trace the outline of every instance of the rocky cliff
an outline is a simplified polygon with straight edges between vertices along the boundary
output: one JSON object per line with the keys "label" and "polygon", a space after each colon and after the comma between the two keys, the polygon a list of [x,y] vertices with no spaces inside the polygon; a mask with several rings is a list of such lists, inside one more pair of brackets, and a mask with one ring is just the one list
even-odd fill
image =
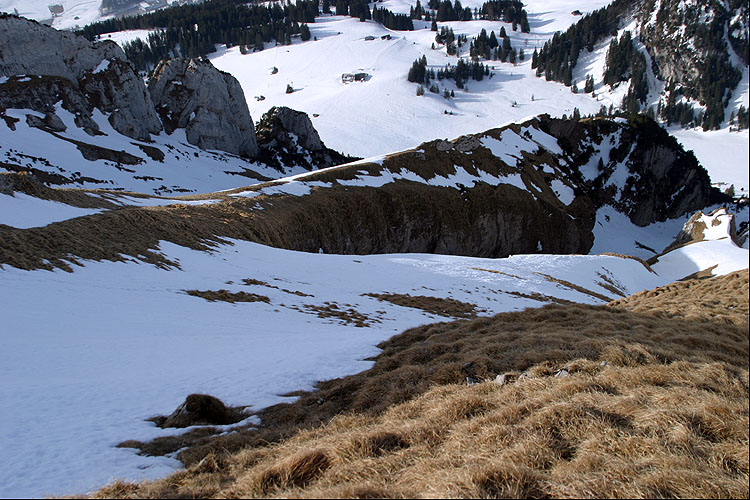
{"label": "rocky cliff", "polygon": [[205,58],[193,59],[175,58],[160,62],[149,77],[148,88],[152,99],[168,133],[177,128],[185,128],[188,142],[203,149],[216,149],[248,157],[255,157],[258,152],[254,126],[241,86],[233,76],[218,70]]}
{"label": "rocky cliff", "polygon": [[[651,55],[656,76],[664,82],[674,82],[678,92],[705,104],[717,99],[722,102],[724,88],[734,89],[741,77],[740,69],[734,69],[731,52],[735,52],[744,63],[748,65],[748,3],[737,0],[720,1],[716,0],[695,1],[646,0],[640,4],[637,15],[640,25],[640,38]],[[719,81],[719,89],[714,88]]]}
{"label": "rocky cliff", "polygon": [[[183,186],[179,175],[171,176],[162,164],[156,177],[148,163],[187,156],[199,157],[183,139],[162,138],[163,146],[126,143],[115,137],[110,148],[105,139],[81,142],[80,135],[66,129],[72,124],[94,137],[106,134],[103,118],[117,132],[130,138],[148,142],[163,129],[169,136],[177,129],[184,129],[187,142],[206,151],[220,151],[243,157],[245,163],[221,170],[228,176],[244,176],[260,180],[268,180],[295,171],[330,167],[353,159],[326,148],[307,114],[286,108],[274,108],[261,119],[258,138],[240,83],[232,76],[217,69],[205,58],[190,59],[174,58],[160,62],[149,76],[147,84],[136,74],[118,45],[110,41],[92,42],[68,32],[62,32],[20,17],[3,14],[0,18],[0,117],[13,131],[19,121],[51,133],[50,140],[75,144],[85,159],[92,161],[111,161],[140,167],[126,170],[137,181],[151,183],[153,192],[195,191],[194,187]],[[119,186],[100,169],[93,175],[82,174],[77,165],[57,165],[57,175],[62,174],[71,183],[84,178],[94,183]],[[9,165],[12,171],[53,168],[33,151],[21,151],[40,165]],[[214,155],[216,162],[228,163],[229,159]],[[74,172],[78,180],[67,176],[66,171]]]}
{"label": "rocky cliff", "polygon": [[274,107],[266,113],[261,118],[256,129],[256,134],[262,160],[268,165],[280,170],[286,167],[296,166],[320,168],[324,168],[349,162],[353,160],[326,147],[322,141],[307,114],[287,107]]}
{"label": "rocky cliff", "polygon": [[10,79],[0,86],[0,109],[23,108],[50,114],[54,113],[54,104],[61,101],[63,108],[75,115],[81,126],[90,133],[96,133],[99,127],[91,118],[94,109],[98,109],[106,115],[115,130],[134,139],[148,140],[151,133],[157,133],[163,128],[145,87],[128,62],[122,49],[113,42],[92,43],[71,33],[61,32],[35,22],[14,16],[2,15],[0,19],[0,75]]}

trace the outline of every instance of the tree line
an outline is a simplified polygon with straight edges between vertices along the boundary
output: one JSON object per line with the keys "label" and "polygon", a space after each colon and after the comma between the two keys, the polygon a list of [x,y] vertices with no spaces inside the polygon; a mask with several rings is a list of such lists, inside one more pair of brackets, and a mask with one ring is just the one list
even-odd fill
{"label": "tree line", "polygon": [[250,5],[241,0],[210,0],[205,3],[176,6],[137,16],[110,19],[89,25],[77,32],[90,40],[96,39],[99,35],[111,32],[138,29],[159,30],[144,41],[138,40],[126,45],[124,49],[129,59],[138,70],[147,70],[163,58],[179,55],[185,57],[198,57],[214,52],[216,43],[262,51],[264,43],[276,42],[282,44],[290,44],[292,35],[310,35],[306,23],[313,23],[318,12],[318,0],[297,0],[293,3],[254,4]]}

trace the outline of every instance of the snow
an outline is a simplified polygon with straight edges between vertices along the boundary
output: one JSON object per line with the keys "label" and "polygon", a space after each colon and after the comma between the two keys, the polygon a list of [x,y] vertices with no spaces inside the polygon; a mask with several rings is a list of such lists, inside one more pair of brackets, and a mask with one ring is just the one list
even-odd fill
{"label": "snow", "polygon": [[127,44],[139,39],[145,42],[148,40],[148,35],[159,30],[128,30],[124,31],[101,34],[98,38],[98,40],[110,40],[114,41],[123,47]]}
{"label": "snow", "polygon": [[92,137],[74,124],[75,116],[63,108],[60,101],[56,106],[56,113],[67,127],[65,132],[57,133],[61,137],[131,154],[143,160],[140,165],[118,165],[114,162],[103,160],[92,161],[84,159],[74,143],[60,139],[42,130],[27,126],[26,115],[31,114],[41,117],[45,115],[30,110],[8,109],[6,115],[19,119],[13,131],[0,120],[0,160],[37,168],[66,176],[79,182],[75,187],[122,189],[127,191],[162,195],[171,193],[180,194],[187,192],[213,192],[258,183],[255,179],[239,175],[248,169],[268,178],[308,172],[300,167],[288,168],[283,172],[222,152],[203,151],[187,142],[184,129],[176,129],[172,135],[163,133],[153,136],[153,142],[147,145],[161,150],[165,154],[164,162],[153,160],[140,149],[137,142],[116,132],[109,123],[107,116],[97,109],[92,116],[105,135]]}
{"label": "snow", "polygon": [[630,221],[627,216],[607,205],[598,210],[593,232],[595,239],[590,254],[598,254],[606,252],[625,254],[647,259],[663,251],[668,245],[672,243],[679,232],[693,214],[687,214],[680,218],[652,224],[645,227],[637,226]]}
{"label": "snow", "polygon": [[18,192],[11,195],[0,193],[0,223],[20,229],[43,226],[48,224],[73,218],[97,213],[103,211],[99,209],[88,209],[75,207],[61,203],[42,199]]}
{"label": "snow", "polygon": [[668,130],[685,148],[693,151],[701,164],[706,168],[713,183],[718,184],[720,188],[725,189],[734,184],[736,195],[743,194],[750,195],[750,174],[748,170],[750,163],[750,155],[749,151],[750,137],[747,130],[736,132],[730,132],[726,129],[705,132],[701,129],[680,129],[675,127]]}
{"label": "snow", "polygon": [[[528,116],[546,112],[554,116],[572,113],[576,106],[585,114],[597,112],[600,104],[589,96],[572,94],[567,87],[536,78],[530,66],[531,53],[553,34],[552,27],[578,19],[567,10],[570,4],[529,14],[532,33],[513,32],[510,24],[490,21],[448,22],[439,24],[453,28],[456,34],[478,35],[482,28],[498,33],[504,25],[515,48],[524,48],[527,60],[518,64],[490,62],[494,76],[478,82],[469,80],[467,93],[444,81],[438,83],[442,89],[454,90],[456,98],[447,100],[441,96],[427,92],[422,98],[415,95],[417,85],[406,81],[406,74],[413,61],[425,54],[430,67],[438,69],[449,63],[456,64],[457,58],[446,54],[443,48],[431,50],[435,35],[428,27],[410,32],[391,31],[371,21],[361,23],[356,19],[339,16],[319,17],[309,28],[317,41],[295,42],[290,46],[270,46],[264,51],[241,55],[238,46],[209,56],[215,66],[234,75],[243,87],[252,116],[257,119],[273,105],[285,105],[308,113],[327,146],[345,153],[365,157],[412,148],[425,141],[485,131]],[[354,71],[365,71],[373,77],[366,82],[342,83],[340,75]],[[289,82],[297,90],[291,94],[284,93]],[[383,34],[392,34],[392,40],[380,40]],[[375,41],[363,41],[366,35],[376,36]],[[278,67],[278,74],[269,74],[270,67]],[[262,102],[251,97],[260,95],[267,97]]]}
{"label": "snow", "polygon": [[106,70],[109,66],[109,60],[104,59],[106,60],[102,60],[100,64],[95,68],[93,72],[94,74],[99,73]]}
{"label": "snow", "polygon": [[575,198],[573,189],[566,185],[563,181],[555,179],[551,183],[551,187],[557,196],[560,201],[567,206],[572,203]]}
{"label": "snow", "polygon": [[[599,275],[612,276],[628,294],[659,286],[718,264],[713,273],[720,274],[748,266],[748,251],[733,244],[722,226],[710,226],[709,240],[688,245],[659,258],[652,273],[632,259],[598,255],[517,255],[502,260],[419,254],[348,256],[292,252],[236,240],[203,253],[163,242],[159,250],[181,267],[167,271],[139,262],[84,262],[71,273],[0,268],[0,302],[3,306],[0,359],[0,410],[5,424],[0,432],[0,497],[81,494],[117,478],[136,480],[162,477],[180,466],[173,458],[143,457],[114,445],[126,439],[146,440],[178,432],[158,429],[143,419],[172,411],[190,392],[208,392],[233,405],[253,405],[254,409],[287,400],[278,394],[313,388],[314,382],[367,370],[378,343],[407,328],[447,319],[361,295],[382,292],[449,297],[476,304],[484,316],[541,304],[506,292],[537,293],[580,302],[602,303],[595,298],[544,278],[544,273],[611,297]],[[382,163],[386,153],[414,148],[421,142],[481,132],[538,114],[596,113],[601,105],[618,104],[625,85],[611,93],[601,88],[599,71],[608,41],[598,44],[593,54],[582,53],[580,71],[595,72],[597,99],[535,76],[530,66],[531,53],[555,33],[581,18],[571,11],[589,12],[609,3],[605,0],[529,0],[526,5],[532,32],[524,35],[502,22],[439,23],[469,37],[505,26],[514,47],[525,49],[527,60],[516,65],[490,61],[494,77],[468,83],[468,93],[442,81],[438,84],[455,92],[455,100],[429,93],[419,98],[405,76],[413,60],[425,54],[432,69],[457,62],[441,48],[430,50],[435,34],[427,29],[396,33],[374,23],[336,16],[319,17],[309,30],[318,39],[241,56],[238,48],[223,49],[211,56],[213,64],[239,78],[255,120],[271,107],[285,105],[308,113],[326,146],[367,159],[353,164]],[[128,138],[117,134],[98,110],[93,116],[106,136],[90,137],[74,125],[72,116],[58,104],[56,111],[68,128],[61,136],[143,157],[144,164],[119,169],[112,162],[83,160],[75,145],[26,125],[27,110],[8,110],[7,114],[20,119],[14,132],[0,121],[0,159],[77,177],[103,180],[105,184],[81,180],[79,186],[115,188],[160,194],[187,191],[202,193],[236,189],[228,196],[286,193],[301,196],[326,183],[305,180],[311,173],[294,168],[280,173],[230,155],[202,151],[188,144],[183,130],[154,136],[154,145],[165,153],[164,163],[151,160]],[[669,130],[694,152],[715,182],[748,193],[748,132]],[[640,228],[606,205],[597,212],[592,253],[613,252],[648,258],[664,249],[691,215]],[[0,196],[0,223],[24,229],[95,213],[101,209],[82,209],[17,193]],[[482,144],[513,168],[523,152],[534,153],[541,147],[561,155],[556,139],[529,126],[519,134],[507,129],[500,138],[481,137]],[[376,321],[362,329],[304,312],[305,305],[320,305],[327,301],[347,304]],[[520,173],[498,178],[480,171],[478,177],[457,166],[455,174],[426,180],[429,185],[455,187],[480,181],[509,184],[527,190]],[[270,303],[213,303],[185,294],[184,289],[217,290],[222,288],[268,295]],[[60,0],[66,11],[53,25],[63,28],[98,18],[98,1]],[[189,200],[112,194],[102,196],[124,206],[217,203],[217,199]],[[409,170],[372,176],[363,171],[356,179],[339,181],[340,185],[379,186],[398,180],[426,181]],[[47,1],[0,0],[0,9],[48,19]],[[607,165],[610,150],[620,143],[616,135],[581,169],[585,179],[596,177],[599,158]],[[257,190],[237,189],[258,182],[238,174],[247,168],[280,181]],[[148,36],[147,29],[101,36],[121,44]],[[573,190],[557,179],[550,184],[563,204],[573,202]],[[364,70],[372,79],[343,85],[340,74]],[[747,104],[747,70],[731,102]],[[396,12],[409,12],[407,0],[387,0],[380,5]],[[279,288],[241,285],[243,277],[261,280]],[[622,189],[624,166],[609,181]],[[463,6],[480,7],[482,0],[467,0]],[[281,289],[304,292],[311,297],[293,295]],[[284,94],[289,82],[297,90]]]}
{"label": "snow", "polygon": [[[166,270],[136,262],[86,262],[72,271],[23,271],[8,267],[0,270],[0,303],[4,304],[0,374],[0,403],[5,424],[0,432],[4,450],[0,463],[0,497],[79,494],[118,478],[137,480],[163,476],[178,466],[173,459],[138,456],[133,450],[114,447],[125,439],[147,440],[167,433],[143,420],[153,415],[170,413],[190,392],[210,393],[233,405],[251,404],[255,409],[286,400],[277,394],[312,388],[315,381],[356,373],[372,365],[363,359],[377,354],[376,344],[409,327],[444,319],[422,311],[393,305],[360,294],[387,292],[448,297],[476,304],[486,314],[520,309],[540,303],[503,292],[541,293],[571,300],[599,304],[597,299],[545,279],[543,272],[610,296],[596,273],[613,273],[630,294],[664,282],[635,261],[606,256],[519,255],[504,260],[418,254],[353,256],[300,253],[236,241],[205,253],[162,242],[161,252],[181,265],[181,270]],[[376,321],[369,328],[357,328],[290,308],[327,302],[347,304]],[[223,288],[233,291],[246,290],[268,296],[271,304],[210,302],[185,294],[186,289],[215,290]],[[243,278],[259,279],[279,288],[241,285]],[[304,292],[312,297],[295,296],[280,289]]]}
{"label": "snow", "polygon": [[[100,0],[0,0],[0,12],[13,13],[16,8],[19,15],[24,17],[42,22],[52,21],[51,25],[57,29],[65,30],[76,29],[85,25],[114,17],[110,15],[102,17],[99,13]],[[57,4],[62,5],[64,9],[63,13],[53,19],[48,6]]]}
{"label": "snow", "polygon": [[[442,48],[430,49],[435,37],[424,22],[416,25],[425,27],[411,32],[390,31],[378,24],[340,16],[321,16],[310,27],[312,36],[318,39],[305,42],[295,39],[291,46],[268,46],[264,51],[242,55],[237,47],[221,48],[209,57],[216,66],[238,78],[246,96],[251,113],[256,120],[272,106],[285,105],[308,113],[326,146],[351,155],[369,157],[412,148],[425,141],[481,132],[542,113],[554,116],[570,115],[576,107],[584,114],[597,113],[602,105],[619,104],[625,84],[612,91],[601,87],[600,80],[609,40],[602,40],[591,54],[583,50],[575,77],[581,85],[586,73],[595,74],[596,99],[581,92],[573,95],[568,87],[536,77],[530,66],[531,53],[559,30],[580,19],[572,11],[590,12],[607,4],[601,0],[546,2],[537,0],[526,3],[532,33],[513,32],[510,24],[498,21],[440,22],[457,33],[475,37],[483,28],[490,32],[505,27],[515,47],[526,51],[526,61],[516,64],[487,62],[495,75],[480,82],[468,81],[468,93],[443,80],[437,84],[456,93],[454,100],[430,93],[418,98],[415,94],[416,86],[405,79],[407,71],[413,61],[424,54],[434,70],[457,61]],[[15,143],[14,149],[26,155],[54,158],[54,166],[108,182],[109,187],[160,194],[179,188],[194,192],[215,191],[255,183],[254,179],[230,174],[248,168],[273,179],[279,174],[225,155],[217,159],[186,145],[184,133],[156,136],[156,148],[169,144],[181,151],[167,155],[164,166],[149,159],[129,140],[111,132],[105,116],[96,118],[108,137],[74,137],[81,131],[69,129],[62,135],[142,156],[146,163],[133,168],[138,174],[115,171],[104,162],[82,162],[74,144],[55,144],[55,151],[35,153],[45,133],[20,124],[18,132],[11,134],[0,122],[0,144]],[[673,133],[705,164],[714,182],[748,190],[748,131],[730,134],[725,129],[715,134],[674,129]],[[136,38],[147,39],[149,29],[101,35],[122,44]],[[747,69],[740,85],[731,98],[734,107],[748,103]],[[541,132],[530,127],[531,140],[555,153],[559,147],[554,140],[545,140]],[[342,84],[341,74],[359,70],[372,75],[368,81]],[[389,0],[381,5],[397,12],[408,12],[410,4],[407,0]],[[0,9],[20,3],[7,0],[0,0]],[[291,94],[284,93],[289,82],[297,90]],[[592,158],[588,169],[593,171],[599,158]],[[472,0],[466,6],[481,6],[480,0]],[[371,43],[363,40],[368,34],[377,37]],[[723,153],[727,144],[730,154],[716,154],[719,147]],[[380,40],[383,34],[392,34],[392,40]],[[634,27],[631,20],[620,32]],[[269,74],[272,67],[279,68],[277,74]],[[251,97],[265,95],[263,102]],[[514,152],[504,158],[513,161]],[[200,158],[188,157],[198,151]],[[465,57],[468,46],[461,48]],[[199,163],[206,166],[190,168]],[[47,6],[38,2],[43,11]]]}
{"label": "snow", "polygon": [[712,240],[693,243],[670,252],[664,256],[660,257],[658,262],[651,267],[663,278],[673,281],[681,279],[695,272],[711,269],[712,275],[721,275],[748,268],[748,250],[737,246],[731,239],[727,238],[722,240]]}
{"label": "snow", "polygon": [[530,141],[520,136],[511,130],[507,129],[502,132],[499,140],[492,137],[483,137],[481,140],[482,145],[489,149],[492,154],[509,166],[515,167],[520,159],[522,160],[522,152],[533,153],[537,148],[530,148]]}

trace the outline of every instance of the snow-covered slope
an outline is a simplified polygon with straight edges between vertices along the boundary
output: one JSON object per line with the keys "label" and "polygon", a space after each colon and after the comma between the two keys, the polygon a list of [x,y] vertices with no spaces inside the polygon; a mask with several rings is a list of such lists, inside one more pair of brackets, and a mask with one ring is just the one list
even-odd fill
{"label": "snow-covered slope", "polygon": [[[484,21],[439,23],[471,38],[484,29],[497,32],[504,26],[514,47],[525,51],[527,59],[516,64],[488,62],[495,76],[490,79],[467,82],[468,92],[458,89],[452,81],[439,82],[441,94],[426,93],[422,98],[415,95],[417,85],[407,81],[405,77],[412,62],[423,55],[427,57],[428,67],[439,69],[447,64],[456,64],[457,58],[446,54],[444,49],[431,49],[435,35],[424,22],[422,28],[411,32],[391,31],[372,21],[361,23],[355,19],[337,16],[319,18],[309,28],[316,41],[267,48],[263,51],[241,55],[238,48],[222,49],[210,57],[215,66],[238,77],[247,98],[251,113],[255,116],[280,103],[309,113],[322,138],[334,149],[357,156],[370,156],[411,148],[424,141],[436,138],[450,139],[466,133],[474,133],[540,113],[548,113],[554,116],[571,115],[576,107],[583,114],[596,114],[601,107],[618,106],[627,86],[610,91],[602,87],[600,75],[596,87],[596,97],[583,93],[573,94],[567,86],[536,77],[530,66],[530,54],[567,22],[573,22],[579,17],[570,15],[571,5],[556,5],[545,11],[535,5],[528,6],[531,33],[513,32],[508,23]],[[723,163],[715,161],[717,149],[705,146],[705,136],[698,132],[683,131],[679,137],[687,149],[695,148],[699,160],[707,166],[717,182],[734,183],[737,190],[748,189],[746,170],[748,132],[731,132],[726,128],[712,135],[712,144],[721,143]],[[342,83],[341,74],[366,71],[371,77],[365,82]],[[607,40],[592,54],[590,66],[602,67],[608,44]],[[442,95],[444,89],[452,90],[456,97],[446,100]],[[285,94],[287,83],[296,89],[292,94]],[[737,98],[747,104],[748,96],[746,92]],[[390,40],[380,39],[385,34],[392,35]]]}
{"label": "snow-covered slope", "polygon": [[[617,298],[609,286],[610,281],[625,295],[667,283],[634,260],[605,256],[520,256],[499,260],[423,255],[338,256],[298,253],[237,241],[205,253],[163,243],[160,250],[182,268],[167,270],[137,262],[85,262],[73,272],[23,271],[7,267],[0,271],[0,301],[3,305],[3,348],[0,354],[0,402],[4,423],[0,435],[4,450],[0,475],[0,496],[33,496],[81,493],[116,478],[140,479],[165,475],[179,465],[175,460],[137,456],[133,450],[114,447],[126,439],[147,440],[174,431],[162,431],[143,419],[170,412],[191,391],[215,394],[228,403],[258,408],[284,400],[278,394],[311,387],[315,381],[350,374],[367,368],[372,363],[361,360],[376,354],[375,344],[407,328],[445,318],[424,311],[393,305],[362,293],[397,293],[453,299],[476,305],[481,316],[538,305],[552,297],[589,303],[603,303],[594,294]],[[186,290],[224,290],[268,296],[268,302],[239,303],[211,302],[186,294]],[[349,312],[349,321],[317,314],[315,307]],[[592,292],[583,293],[553,279],[576,284]],[[360,314],[368,326],[353,326]],[[244,285],[244,278],[265,284]]]}
{"label": "snow-covered slope", "polygon": [[[102,0],[0,0],[0,12],[15,13],[21,16],[41,22],[47,22],[52,26],[58,29],[76,29],[95,22],[113,17],[113,15],[102,16],[99,9]],[[135,2],[136,8],[126,10],[122,13],[129,15],[134,15],[145,12],[145,9],[149,7],[149,3],[157,4],[159,2],[149,2],[145,1]],[[54,5],[62,6],[63,12],[53,16],[50,7]],[[171,4],[174,0],[167,0]]]}

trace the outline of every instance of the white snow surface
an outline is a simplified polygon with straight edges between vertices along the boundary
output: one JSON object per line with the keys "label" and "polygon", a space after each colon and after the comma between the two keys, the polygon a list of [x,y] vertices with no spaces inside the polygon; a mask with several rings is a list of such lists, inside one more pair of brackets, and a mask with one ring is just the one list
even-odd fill
{"label": "white snow surface", "polygon": [[[237,46],[230,49],[221,46],[210,57],[215,66],[234,75],[240,82],[255,121],[272,106],[288,106],[308,113],[326,146],[354,156],[369,157],[412,148],[425,141],[480,132],[545,112],[553,116],[571,115],[576,106],[583,114],[596,113],[601,106],[618,105],[626,86],[611,90],[600,83],[608,41],[602,41],[591,55],[584,48],[574,76],[582,84],[586,74],[595,74],[596,98],[582,92],[573,95],[566,86],[537,77],[530,67],[531,53],[554,34],[580,19],[572,11],[590,12],[609,3],[603,0],[548,2],[534,0],[525,3],[532,33],[514,32],[509,23],[485,21],[439,23],[471,38],[484,29],[497,33],[504,26],[515,48],[525,50],[526,60],[515,65],[496,61],[487,62],[495,75],[480,82],[468,81],[468,93],[447,81],[437,82],[441,89],[454,90],[456,97],[448,100],[436,94],[415,95],[416,85],[405,80],[411,63],[424,54],[433,70],[457,62],[456,56],[448,56],[442,46],[431,49],[435,34],[429,30],[429,23],[417,21],[413,32],[391,31],[378,24],[340,16],[321,16],[309,27],[314,40],[267,48],[260,52],[241,55]],[[73,144],[61,144],[37,129],[29,130],[24,121],[18,124],[19,131],[12,133],[0,123],[0,144],[7,144],[22,154],[45,157],[66,171],[81,171],[82,178],[91,177],[107,181],[111,186],[139,192],[169,193],[161,188],[201,192],[230,189],[256,182],[251,178],[223,173],[250,169],[273,179],[280,175],[224,154],[210,155],[188,145],[182,133],[156,136],[154,147],[174,146],[177,150],[167,152],[166,166],[148,159],[130,140],[110,131],[105,115],[96,119],[108,136],[92,138],[85,135],[77,139],[144,157],[145,163],[131,168],[138,174],[114,171],[110,176],[102,174],[113,169],[105,161],[84,162]],[[717,132],[671,129],[686,148],[693,150],[716,184],[735,185],[737,192],[748,192],[748,131],[729,133],[727,127]],[[742,82],[733,95],[732,106],[748,105],[748,71],[744,68]],[[121,43],[149,36],[146,29],[101,35]],[[0,0],[0,10],[12,10],[13,5],[47,10],[47,2]],[[341,83],[342,73],[364,71],[372,76],[366,82]],[[407,0],[388,0],[381,5],[397,12],[408,12],[410,4]],[[98,2],[73,1],[77,6],[96,10]],[[63,135],[73,137],[82,131],[69,128]],[[471,0],[463,6],[481,7],[481,0]],[[286,95],[286,84],[292,84],[295,92]],[[50,148],[38,148],[43,141],[54,146]],[[461,56],[467,56],[468,44],[461,49]],[[370,34],[377,38],[371,42],[363,39]],[[274,75],[269,71],[273,66],[280,70]],[[262,95],[266,98],[260,102],[253,98]],[[186,168],[200,163],[204,168]],[[379,39],[389,33],[392,40]],[[634,26],[623,26],[619,33]],[[597,156],[590,166],[596,167]],[[191,157],[197,151],[200,158]]]}
{"label": "white snow surface", "polygon": [[[173,459],[140,457],[133,450],[114,448],[125,439],[147,440],[168,433],[143,420],[152,414],[168,414],[191,392],[211,393],[232,405],[252,405],[256,409],[285,400],[277,395],[299,389],[312,389],[314,381],[356,373],[372,365],[362,359],[378,354],[375,344],[409,327],[444,319],[419,310],[396,306],[360,294],[387,292],[447,297],[476,304],[484,315],[540,305],[535,301],[503,293],[508,291],[535,292],[580,302],[597,303],[597,299],[545,279],[542,272],[612,297],[597,273],[614,278],[626,295],[667,283],[664,277],[649,272],[636,261],[608,256],[520,255],[501,260],[418,254],[357,256],[321,255],[281,250],[236,240],[207,254],[163,242],[160,250],[182,268],[166,270],[138,262],[86,262],[72,271],[22,271],[8,266],[0,270],[0,301],[3,305],[0,402],[4,423],[0,436],[4,451],[0,465],[0,496],[32,496],[82,493],[117,478],[136,480],[163,476],[179,465]],[[347,304],[375,321],[370,327],[358,328],[291,308],[328,302]],[[268,296],[271,304],[210,302],[185,294],[185,289],[244,291]],[[279,288],[242,285],[242,278],[259,279]],[[490,272],[486,270],[498,270],[520,278]],[[302,291],[311,297],[292,295],[293,291]]]}
{"label": "white snow surface", "polygon": [[[16,8],[18,15],[41,22],[51,21],[50,25],[57,29],[65,30],[76,29],[92,23],[114,17],[113,15],[101,16],[99,12],[100,0],[0,0],[0,12],[13,13]],[[54,18],[49,9],[49,5],[62,5],[64,10],[62,14]]]}
{"label": "white snow surface", "polygon": [[[671,251],[659,259],[652,267],[660,276],[672,281],[680,279],[699,271],[711,270],[711,274],[717,276],[748,268],[748,250],[737,246],[730,238],[718,240],[710,240],[693,243]],[[689,269],[693,271],[686,274]]]}
{"label": "white snow surface", "polygon": [[593,230],[595,239],[590,254],[597,254],[609,252],[635,256],[647,259],[662,252],[668,245],[672,243],[679,232],[693,214],[687,214],[680,218],[652,224],[642,227],[634,225],[628,217],[608,205],[598,209],[595,225]]}
{"label": "white snow surface", "polygon": [[[750,162],[750,136],[747,130],[736,132],[731,132],[727,129],[705,132],[701,129],[688,129],[670,128],[669,132],[676,137],[685,148],[693,151],[701,164],[707,170],[712,181],[723,190],[734,184],[736,194],[750,195],[750,173],[748,169]],[[745,103],[746,108],[750,107]]]}
{"label": "white snow surface", "polygon": [[[428,92],[420,98],[415,95],[417,85],[405,79],[412,62],[424,54],[433,70],[457,62],[456,56],[448,56],[442,46],[432,50],[435,33],[429,30],[429,23],[416,22],[417,31],[391,31],[372,21],[361,23],[356,19],[340,16],[319,17],[309,28],[317,41],[295,42],[290,46],[269,46],[263,51],[241,55],[238,48],[222,49],[209,57],[215,66],[234,75],[242,85],[252,115],[256,120],[272,106],[284,105],[308,113],[327,146],[344,153],[364,157],[413,148],[422,142],[439,138],[451,139],[463,134],[480,132],[544,112],[557,116],[572,113],[576,106],[585,114],[597,112],[601,103],[582,93],[575,95],[565,86],[535,77],[529,63],[534,48],[539,48],[558,28],[565,28],[579,17],[569,15],[573,9],[593,10],[607,2],[586,2],[571,9],[572,2],[543,8],[539,1],[532,11],[528,8],[531,33],[513,32],[510,24],[497,21],[446,22],[439,25],[453,28],[457,35],[477,36],[482,28],[497,33],[504,25],[514,47],[525,50],[526,60],[516,65],[489,61],[494,77],[467,83],[468,92],[456,88],[452,82],[440,81],[441,95]],[[341,74],[362,71],[372,75],[368,81],[343,84]],[[456,98],[447,100],[441,96],[444,88],[454,91]],[[296,91],[286,95],[286,84],[291,84]],[[392,40],[380,40],[384,34],[391,34]],[[278,73],[270,74],[271,67],[278,67]],[[462,48],[462,57],[469,50],[467,45]],[[252,97],[261,95],[265,97],[261,102]],[[375,40],[365,41],[367,35],[375,36]],[[389,9],[389,1],[382,4]]]}
{"label": "white snow surface", "polygon": [[66,176],[77,182],[73,187],[123,189],[127,191],[161,195],[212,192],[258,183],[256,179],[242,175],[247,169],[268,178],[306,172],[302,167],[287,168],[284,173],[227,153],[202,150],[188,143],[183,129],[177,129],[170,136],[163,132],[153,136],[153,142],[145,145],[159,149],[164,155],[164,161],[153,160],[138,146],[139,142],[118,133],[112,128],[106,116],[98,110],[94,111],[93,118],[105,135],[92,137],[74,124],[75,117],[58,103],[56,107],[56,113],[67,127],[66,131],[57,134],[64,138],[131,154],[143,160],[139,165],[118,165],[114,162],[106,160],[91,161],[84,159],[74,143],[60,139],[42,130],[28,126],[25,119],[28,114],[43,117],[43,114],[29,110],[9,109],[6,114],[19,120],[13,131],[0,120],[0,159],[16,164],[27,165]]}
{"label": "white snow surface", "polygon": [[25,194],[16,192],[12,195],[0,194],[0,224],[22,229],[43,226],[68,219],[101,212],[101,209],[87,209],[71,206],[63,203],[42,199]]}

